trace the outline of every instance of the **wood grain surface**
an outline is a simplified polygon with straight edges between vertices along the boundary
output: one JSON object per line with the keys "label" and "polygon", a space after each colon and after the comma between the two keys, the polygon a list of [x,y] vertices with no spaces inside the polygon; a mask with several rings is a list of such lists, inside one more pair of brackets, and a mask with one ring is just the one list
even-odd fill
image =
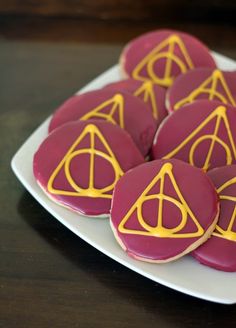
{"label": "wood grain surface", "polygon": [[[127,269],[99,252],[61,225],[38,204],[23,187],[10,170],[10,160],[16,151],[24,141],[47,116],[64,100],[103,71],[117,62],[121,49],[130,38],[150,29],[162,27],[154,22],[143,24],[106,24],[68,20],[18,19],[20,18],[0,17],[0,136],[0,206],[0,245],[1,249],[0,272],[0,328],[74,327],[85,328],[99,327],[103,328],[140,327],[182,328],[189,327],[236,327],[236,306],[219,305],[185,295],[155,283]],[[180,25],[172,23],[167,25],[180,28],[199,36],[213,49],[230,56],[236,59],[235,26],[227,25]]]}

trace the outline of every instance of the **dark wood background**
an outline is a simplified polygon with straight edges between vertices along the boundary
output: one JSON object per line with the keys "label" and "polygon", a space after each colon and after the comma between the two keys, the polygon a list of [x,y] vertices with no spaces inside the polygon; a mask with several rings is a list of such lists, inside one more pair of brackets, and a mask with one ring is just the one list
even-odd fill
{"label": "dark wood background", "polygon": [[29,15],[36,15],[52,17],[58,16],[63,17],[73,17],[109,20],[119,20],[123,19],[130,20],[143,20],[158,19],[163,21],[174,19],[195,20],[217,20],[219,21],[232,19],[233,20],[235,16],[236,4],[234,0],[207,0],[203,1],[195,0],[115,0],[40,0],[33,0],[29,1],[23,0],[2,0],[0,3],[0,13],[6,14]]}
{"label": "dark wood background", "polygon": [[[0,328],[83,327],[89,328],[98,327],[159,327],[163,328],[236,327],[236,307],[216,304],[201,300],[179,293],[155,283],[125,268],[94,249],[61,225],[36,202],[15,177],[10,168],[11,158],[20,146],[43,120],[50,115],[59,104],[92,79],[117,62],[121,49],[129,39],[149,30],[165,27],[180,29],[193,34],[203,40],[210,48],[236,59],[236,23],[223,14],[228,12],[227,1],[220,20],[207,18],[183,19],[175,11],[176,2],[170,1],[166,2],[173,18],[166,16],[159,20],[153,18],[152,8],[165,4],[165,1],[145,1],[147,7],[144,12],[143,2],[125,1],[104,2],[86,1],[12,1],[7,2],[0,1],[0,180],[0,318]],[[137,15],[131,12],[127,18],[128,5],[135,8]],[[190,17],[195,15],[194,9],[189,9]],[[78,4],[83,12],[76,11]],[[234,2],[228,2],[234,10]],[[197,2],[189,1],[190,7]],[[186,5],[188,1],[179,1]],[[104,12],[110,13],[104,16]]]}

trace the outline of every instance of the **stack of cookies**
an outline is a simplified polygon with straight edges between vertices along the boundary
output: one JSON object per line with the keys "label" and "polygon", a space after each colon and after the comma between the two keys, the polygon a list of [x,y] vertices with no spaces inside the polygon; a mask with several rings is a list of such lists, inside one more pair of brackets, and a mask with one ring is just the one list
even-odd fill
{"label": "stack of cookies", "polygon": [[124,79],[105,86],[101,89],[76,95],[64,102],[54,113],[49,125],[49,133],[35,154],[33,166],[34,175],[39,185],[52,200],[65,207],[88,217],[109,217],[111,227],[115,237],[123,249],[134,259],[156,263],[163,263],[175,260],[189,253],[202,263],[216,269],[236,272],[236,129],[236,72],[221,71],[217,66],[208,48],[193,36],[178,31],[162,30],[148,33],[133,40],[124,48],[120,57],[120,68]]}

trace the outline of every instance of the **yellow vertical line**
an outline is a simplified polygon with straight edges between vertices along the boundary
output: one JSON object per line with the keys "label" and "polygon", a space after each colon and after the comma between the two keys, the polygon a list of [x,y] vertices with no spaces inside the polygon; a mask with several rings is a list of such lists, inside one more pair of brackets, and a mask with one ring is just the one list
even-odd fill
{"label": "yellow vertical line", "polygon": [[214,99],[214,95],[216,88],[217,82],[218,78],[217,80],[217,74],[216,76],[213,74],[211,87],[210,90],[209,100],[213,100]]}
{"label": "yellow vertical line", "polygon": [[228,226],[227,231],[233,232],[232,231],[233,226],[236,216],[236,205],[235,205],[232,216],[231,217],[230,222]]}
{"label": "yellow vertical line", "polygon": [[181,50],[182,54],[183,54],[188,66],[189,66],[190,69],[194,68],[194,66],[190,56],[184,44],[184,43],[180,38],[178,42],[179,47]]}
{"label": "yellow vertical line", "polygon": [[168,51],[167,61],[166,64],[164,76],[165,79],[169,77],[170,77],[171,68],[171,64],[172,60],[170,56],[169,55],[169,54],[173,54],[174,50],[174,42],[171,42],[170,40]]}
{"label": "yellow vertical line", "polygon": [[91,132],[90,133],[90,151],[91,149],[90,156],[90,163],[89,180],[89,189],[93,189],[94,187],[94,167],[95,143],[95,132],[93,131]]}
{"label": "yellow vertical line", "polygon": [[212,152],[214,147],[215,141],[216,141],[214,137],[217,136],[218,131],[220,124],[221,120],[221,116],[219,115],[218,114],[215,127],[212,137],[213,137],[212,139],[208,153],[203,167],[203,170],[207,170],[209,167],[209,161],[212,155]]}
{"label": "yellow vertical line", "polygon": [[156,102],[155,95],[153,89],[150,91],[149,92],[149,96],[151,100],[152,108],[153,117],[156,119],[158,119],[159,114],[158,111],[158,107]]}
{"label": "yellow vertical line", "polygon": [[228,115],[224,114],[223,118],[226,128],[229,140],[230,140],[230,142],[233,152],[235,160],[236,158],[236,150],[235,143],[233,139],[231,131],[227,117],[227,116]]}
{"label": "yellow vertical line", "polygon": [[115,112],[116,108],[118,104],[117,101],[114,101],[110,111],[108,115],[111,119],[112,118]]}
{"label": "yellow vertical line", "polygon": [[125,128],[124,115],[124,100],[123,95],[120,99],[119,104],[118,102],[119,110],[119,126],[124,129]]}
{"label": "yellow vertical line", "polygon": [[148,90],[146,89],[144,89],[144,101],[145,103],[148,102]]}
{"label": "yellow vertical line", "polygon": [[158,214],[157,227],[162,227],[163,210],[163,198],[164,186],[165,172],[164,175],[160,177],[160,193],[159,191],[160,197],[159,201]]}

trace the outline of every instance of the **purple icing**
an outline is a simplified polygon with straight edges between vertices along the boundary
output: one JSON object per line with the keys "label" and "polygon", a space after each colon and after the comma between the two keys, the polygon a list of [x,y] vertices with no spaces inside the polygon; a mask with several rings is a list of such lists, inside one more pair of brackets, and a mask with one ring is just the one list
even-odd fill
{"label": "purple icing", "polygon": [[[196,68],[184,74],[179,75],[174,82],[172,86],[168,89],[167,94],[167,99],[166,103],[168,106],[168,110],[172,112],[176,103],[185,98],[194,90],[199,87],[202,83],[211,76],[215,69],[213,68]],[[236,104],[236,71],[230,72],[222,71],[223,77]],[[227,103],[232,104],[229,100],[228,96],[220,80],[217,80],[216,90],[228,100]],[[209,93],[200,93],[194,100],[205,99],[209,99]],[[220,101],[220,99],[215,96],[212,100]],[[210,82],[207,89],[211,89],[212,84]]]}
{"label": "purple icing", "polygon": [[[173,166],[173,175],[182,194],[189,207],[205,232],[213,224],[218,212],[218,198],[213,185],[208,177],[199,169],[180,161],[174,159],[169,161],[162,160],[158,160],[143,164],[127,172],[118,182],[114,190],[111,214],[111,223],[119,240],[121,241],[129,255],[146,260],[162,261],[176,257],[187,251],[200,237],[196,236],[187,238],[166,238],[125,233],[118,230],[118,226],[127,213],[153,179],[158,173],[165,163],[171,163]],[[163,214],[163,226],[167,228],[174,228],[180,223],[181,219],[180,210],[169,201],[164,201]],[[148,224],[152,226],[157,226],[158,208],[158,198],[151,200],[147,200],[143,203],[142,210],[143,217]],[[136,211],[134,211],[124,226],[129,229],[145,231],[138,221]],[[173,198],[179,200],[178,196],[168,176],[165,177],[164,184],[164,194]],[[194,223],[188,215],[187,224],[178,233],[184,233],[195,232],[197,229]],[[160,191],[160,180],[152,188],[147,195],[158,194]],[[209,206],[202,206],[205,202]]]}
{"label": "purple icing", "polygon": [[[166,89],[155,84],[152,85],[152,86],[154,94],[156,106],[157,106],[157,111],[158,115],[157,120],[157,126],[159,126],[162,121],[167,115],[168,114],[166,108],[165,104],[166,98]],[[133,96],[135,92],[142,87],[143,83],[143,82],[130,78],[129,79],[123,80],[116,82],[111,83],[105,86],[106,89],[117,90],[126,91],[133,94]],[[150,98],[150,96],[148,100],[146,103],[150,108],[153,113],[153,111],[152,104]],[[137,96],[142,100],[144,100],[145,93],[141,93],[143,94]]]}
{"label": "purple icing", "polygon": [[[100,120],[70,122],[54,130],[42,143],[34,156],[33,167],[34,175],[37,181],[47,194],[58,203],[82,214],[89,215],[97,215],[108,214],[110,210],[111,199],[62,195],[58,195],[49,192],[47,185],[51,175],[80,135],[83,130],[90,124],[94,124],[99,130],[107,142],[121,168],[124,172],[144,162],[144,159],[127,132],[116,126]],[[75,156],[71,161],[70,166],[71,177],[82,188],[88,188],[89,180],[89,173],[90,157],[89,152]],[[94,165],[94,186],[98,189],[103,188],[113,183],[115,174],[110,162],[103,158],[96,155]],[[54,188],[67,191],[75,191],[65,176],[65,167],[63,166],[57,175],[53,184]],[[74,150],[89,149],[91,143],[90,136],[88,133],[82,140]],[[95,135],[95,149],[103,152],[109,155],[101,141]],[[113,190],[107,192],[111,195]]]}
{"label": "purple icing", "polygon": [[[212,235],[210,239],[205,243],[196,249],[192,254],[201,263],[220,270],[232,272],[236,272],[236,241],[234,241],[217,236]],[[223,185],[223,184],[236,176],[236,165],[231,165],[214,169],[208,172],[208,175],[211,179],[217,189]],[[236,202],[228,200],[220,200],[220,215],[219,219],[218,224],[222,229],[227,230]],[[231,184],[233,185],[229,186],[220,192],[219,195],[224,195],[236,197],[236,184]],[[236,221],[235,219],[232,229],[233,232],[236,233]]]}
{"label": "purple icing", "polygon": [[[130,94],[122,91],[107,90],[103,89],[89,92],[71,97],[57,109],[53,116],[49,126],[49,131],[51,131],[59,126],[68,122],[78,120],[101,104],[117,95],[121,95],[124,100],[123,119],[124,117],[124,129],[130,134],[138,148],[139,148],[143,155],[147,154],[151,146],[157,126],[157,122],[153,118],[151,110],[144,102]],[[118,125],[120,122],[119,110],[118,106],[113,116]],[[102,113],[108,114],[112,108],[112,104],[108,104],[102,111]],[[107,119],[96,116],[92,119]]]}
{"label": "purple icing", "polygon": [[[181,38],[195,68],[196,67],[210,67],[214,68],[216,65],[207,47],[194,37],[185,33],[177,31],[171,30],[160,30],[147,33],[143,35],[132,40],[124,49],[121,55],[121,64],[123,69],[128,76],[132,76],[132,72],[140,61],[144,58],[159,44],[173,34],[177,35]],[[154,68],[157,75],[163,78],[166,65],[166,59],[162,58],[156,63]],[[172,61],[171,76],[176,77],[182,72],[176,64]],[[176,46],[174,52],[177,57],[185,63],[187,63],[183,55],[179,46]],[[149,77],[145,68],[142,71],[142,76]],[[162,50],[164,51],[168,51],[168,46]]]}
{"label": "purple icing", "polygon": [[[200,100],[185,106],[167,117],[163,122],[161,126],[158,130],[154,139],[152,150],[152,157],[155,159],[161,158],[166,156],[173,151],[198,127],[217,107],[222,106],[222,103],[214,101]],[[199,137],[214,134],[216,123],[216,117],[209,122],[184,146],[176,153],[172,156],[184,161],[189,162],[189,156],[191,148]],[[195,149],[194,154],[194,166],[203,167],[209,151],[212,139],[208,138],[209,139],[202,140]],[[226,151],[218,141],[214,145],[208,169],[225,165],[227,161]],[[229,147],[232,158],[232,164],[236,162],[236,159],[230,141],[229,135],[223,119],[221,120],[217,134],[218,138],[224,142]],[[226,109],[226,113],[234,145],[236,144],[236,131],[234,127],[236,126],[236,110],[234,107],[227,105],[223,105]]]}

